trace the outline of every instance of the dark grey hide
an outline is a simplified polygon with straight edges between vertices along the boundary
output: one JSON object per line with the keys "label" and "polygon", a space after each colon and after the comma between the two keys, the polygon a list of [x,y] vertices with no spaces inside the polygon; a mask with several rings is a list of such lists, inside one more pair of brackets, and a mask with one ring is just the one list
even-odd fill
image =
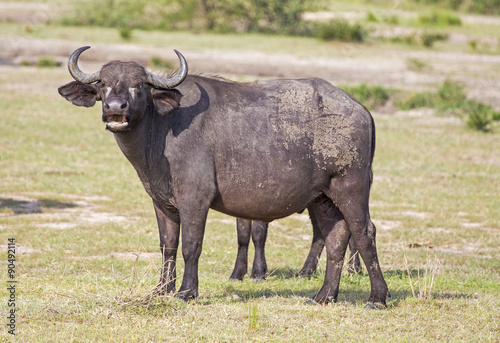
{"label": "dark grey hide", "polygon": [[[198,297],[198,263],[201,252],[207,214],[210,208],[235,217],[269,222],[308,208],[314,215],[325,241],[327,256],[326,274],[323,286],[312,301],[325,304],[337,298],[344,256],[351,234],[366,265],[371,282],[370,302],[385,305],[388,290],[379,265],[375,242],[375,227],[370,219],[369,204],[371,169],[375,145],[375,127],[370,113],[350,95],[321,79],[277,80],[249,83],[237,83],[201,76],[173,77],[178,81],[158,80],[135,62],[110,62],[97,73],[80,78],[75,57],[71,56],[69,66],[76,81],[59,88],[59,93],[75,105],[92,106],[97,100],[102,101],[103,118],[125,156],[134,167],[147,192],[152,197],[157,217],[164,264],[158,291],[175,291],[176,270],[175,261],[181,231],[185,272],[177,296],[186,300]],[[183,67],[180,53],[181,68],[187,75],[187,66]]]}
{"label": "dark grey hide", "polygon": [[[269,223],[238,218],[237,221],[237,232],[238,250],[234,268],[230,278],[232,280],[242,280],[247,273],[248,265],[248,249],[251,237],[254,246],[254,257],[252,271],[250,277],[256,279],[264,279],[268,271],[265,253],[265,246],[268,228]],[[310,214],[313,228],[313,237],[309,253],[303,266],[297,275],[309,277],[317,271],[317,265],[324,247],[324,240],[316,220],[312,214]],[[349,239],[349,246],[350,253],[349,260],[349,272],[356,273],[361,273],[361,267],[359,255],[352,239]]]}

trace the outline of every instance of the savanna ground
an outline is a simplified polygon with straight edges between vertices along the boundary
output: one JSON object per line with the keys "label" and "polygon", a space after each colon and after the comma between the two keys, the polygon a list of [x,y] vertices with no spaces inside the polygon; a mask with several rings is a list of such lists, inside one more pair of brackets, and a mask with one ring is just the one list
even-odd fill
{"label": "savanna ground", "polygon": [[[471,130],[457,117],[430,109],[399,111],[391,99],[383,106],[371,108],[377,127],[377,149],[374,164],[375,177],[371,197],[371,214],[378,229],[377,242],[381,264],[392,295],[386,310],[374,311],[363,308],[371,290],[367,274],[343,274],[338,302],[324,307],[303,305],[323,284],[325,260],[323,255],[317,274],[310,279],[296,277],[309,249],[311,230],[307,214],[299,214],[271,223],[266,250],[271,275],[263,282],[228,282],[236,253],[235,219],[210,211],[200,265],[200,299],[186,305],[170,296],[159,298],[149,297],[158,280],[161,263],[156,223],[152,206],[136,175],[100,121],[100,108],[85,109],[72,106],[57,94],[57,87],[71,80],[64,63],[71,52],[82,45],[93,45],[82,58],[81,68],[91,72],[110,59],[128,59],[148,64],[154,56],[176,63],[172,49],[179,49],[187,59],[191,71],[217,75],[241,81],[275,77],[323,77],[340,87],[366,83],[406,92],[437,89],[446,78],[463,83],[468,96],[500,109],[500,19],[493,17],[463,16],[463,25],[450,30],[449,39],[431,48],[377,41],[362,44],[323,42],[313,38],[232,34],[225,35],[178,32],[134,31],[131,41],[123,42],[115,29],[71,27],[45,24],[62,6],[56,1],[30,3],[0,2],[0,119],[0,238],[3,281],[7,279],[7,238],[16,238],[16,336],[7,333],[7,281],[1,286],[1,341],[34,342],[339,341],[423,342],[434,341],[496,342],[500,340],[500,160],[499,127],[488,133]],[[28,65],[47,57],[64,65],[48,68]],[[347,17],[361,14],[355,3],[341,8]],[[382,29],[396,32],[409,28],[396,26]],[[179,253],[178,264],[181,276],[184,264]],[[412,12],[390,12],[411,17]]]}

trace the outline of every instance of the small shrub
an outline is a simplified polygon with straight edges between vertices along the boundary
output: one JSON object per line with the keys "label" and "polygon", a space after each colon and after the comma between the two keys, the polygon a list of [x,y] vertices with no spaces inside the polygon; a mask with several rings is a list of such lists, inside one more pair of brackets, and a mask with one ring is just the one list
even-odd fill
{"label": "small shrub", "polygon": [[155,68],[166,69],[173,69],[172,63],[169,61],[156,56],[152,56],[150,60],[150,65]]}
{"label": "small shrub", "polygon": [[408,110],[423,107],[435,108],[440,112],[450,112],[457,116],[465,119],[467,127],[484,132],[490,131],[492,124],[496,121],[500,121],[500,112],[493,110],[490,106],[477,101],[468,99],[464,90],[464,86],[450,80],[446,80],[435,94],[430,92],[426,92],[416,93],[401,101],[396,101],[396,106],[402,110]]}
{"label": "small shrub", "polygon": [[394,16],[389,16],[385,18],[384,17],[384,22],[390,24],[395,25],[399,24],[399,18],[397,16],[393,15]]}
{"label": "small shrub", "polygon": [[424,46],[429,48],[433,46],[435,42],[440,41],[446,40],[448,39],[448,35],[447,34],[437,33],[433,33],[423,32],[421,36],[421,41]]}
{"label": "small shrub", "polygon": [[326,41],[330,41],[334,40],[348,42],[363,42],[367,34],[365,29],[359,24],[350,25],[347,20],[341,19],[335,19],[325,23],[321,24],[319,28],[319,38]]}
{"label": "small shrub", "polygon": [[478,42],[475,40],[471,40],[467,42],[469,43],[468,44],[471,49],[471,50],[476,51],[478,46]]}
{"label": "small shrub", "polygon": [[429,92],[421,92],[419,93],[414,93],[409,96],[405,99],[396,102],[396,106],[402,110],[408,110],[425,107],[428,108],[434,108],[436,103],[436,95]]}
{"label": "small shrub", "polygon": [[449,26],[460,26],[462,23],[460,18],[454,15],[446,13],[440,13],[434,12],[430,14],[423,14],[419,15],[418,19],[419,23],[424,24],[432,25]]}
{"label": "small shrub", "polygon": [[371,11],[367,13],[367,18],[365,19],[369,22],[378,22],[379,20],[375,14]]}
{"label": "small shrub", "polygon": [[132,29],[128,27],[120,27],[119,30],[119,32],[121,39],[126,40],[128,40],[127,41],[132,39]]}
{"label": "small shrub", "polygon": [[60,64],[51,57],[40,57],[36,65],[38,67],[45,68],[58,67]]}
{"label": "small shrub", "polygon": [[409,35],[391,37],[390,40],[390,42],[395,43],[402,43],[410,45],[417,45],[418,43],[417,35],[414,33],[412,34],[407,34]]}
{"label": "small shrub", "polygon": [[481,131],[486,132],[490,130],[490,126],[493,121],[493,118],[490,110],[485,105],[480,103],[476,103],[476,105],[470,105],[468,109],[467,117],[466,122],[467,127],[472,129]]}
{"label": "small shrub", "polygon": [[438,90],[437,94],[439,101],[439,105],[442,110],[451,110],[464,107],[467,97],[462,84],[450,80],[446,80]]}
{"label": "small shrub", "polygon": [[469,128],[485,132],[491,131],[493,123],[496,121],[500,121],[500,112],[495,111],[488,105],[479,102],[474,100],[467,100],[467,105],[464,110],[466,115],[466,124]]}
{"label": "small shrub", "polygon": [[390,97],[389,92],[384,87],[380,86],[369,86],[365,84],[360,85],[355,87],[344,87],[344,91],[345,90],[352,95],[359,101],[366,106],[371,108],[384,105]]}
{"label": "small shrub", "polygon": [[428,69],[431,69],[427,64],[426,62],[420,59],[414,58],[410,58],[406,60],[406,63],[409,70],[420,72]]}

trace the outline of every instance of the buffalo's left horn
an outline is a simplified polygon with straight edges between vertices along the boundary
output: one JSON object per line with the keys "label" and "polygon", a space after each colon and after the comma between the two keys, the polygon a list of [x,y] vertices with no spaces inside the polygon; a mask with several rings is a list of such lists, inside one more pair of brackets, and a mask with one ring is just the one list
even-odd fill
{"label": "buffalo's left horn", "polygon": [[100,80],[100,70],[92,74],[87,74],[81,71],[78,65],[78,59],[81,53],[86,50],[90,48],[90,46],[84,46],[74,51],[71,55],[68,62],[68,68],[71,75],[75,80],[80,82],[89,84]]}
{"label": "buffalo's left horn", "polygon": [[157,88],[170,89],[175,87],[182,83],[186,77],[188,73],[188,66],[186,61],[183,55],[178,51],[174,50],[178,57],[180,62],[180,69],[175,75],[170,78],[161,78],[149,72],[147,72],[146,78],[147,82]]}

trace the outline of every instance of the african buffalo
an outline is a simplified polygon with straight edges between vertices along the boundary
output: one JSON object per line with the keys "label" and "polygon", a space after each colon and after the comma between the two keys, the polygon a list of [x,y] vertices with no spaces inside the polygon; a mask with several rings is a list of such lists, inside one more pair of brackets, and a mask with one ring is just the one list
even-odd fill
{"label": "african buffalo", "polygon": [[[247,273],[248,265],[248,249],[251,236],[255,248],[253,265],[250,277],[256,279],[261,279],[265,278],[267,271],[267,264],[265,256],[265,246],[268,228],[269,223],[238,218],[237,221],[237,230],[238,250],[235,265],[229,280],[242,280]],[[310,217],[313,228],[313,237],[309,253],[303,266],[297,275],[301,276],[310,276],[316,272],[318,262],[325,244],[320,230],[312,213],[311,212]],[[349,272],[360,273],[361,269],[359,255],[352,239],[349,239],[349,246],[350,253],[349,260]]]}
{"label": "african buffalo", "polygon": [[277,80],[249,83],[236,83],[216,78],[188,75],[187,62],[179,52],[180,69],[174,76],[161,78],[134,62],[112,61],[93,74],[82,73],[77,63],[80,54],[90,47],[82,47],[73,52],[67,65],[75,81],[59,88],[59,93],[74,105],[89,107],[102,100],[103,119],[108,130],[112,132],[120,148],[135,169],[147,192],[152,198],[158,223],[163,262],[159,291],[174,292],[176,276],[176,257],[180,233],[182,229],[182,252],[185,264],[184,278],[176,296],[184,300],[198,297],[198,269],[207,215],[210,208],[235,217],[269,222],[307,208],[313,213],[324,238],[327,252],[327,262],[324,284],[311,302],[324,303],[336,300],[345,251],[351,234],[366,265],[371,282],[370,303],[385,305],[388,289],[380,268],[375,243],[375,227],[370,219],[369,204],[371,169],[375,146],[375,132],[374,121],[368,110],[347,93],[321,79]]}

